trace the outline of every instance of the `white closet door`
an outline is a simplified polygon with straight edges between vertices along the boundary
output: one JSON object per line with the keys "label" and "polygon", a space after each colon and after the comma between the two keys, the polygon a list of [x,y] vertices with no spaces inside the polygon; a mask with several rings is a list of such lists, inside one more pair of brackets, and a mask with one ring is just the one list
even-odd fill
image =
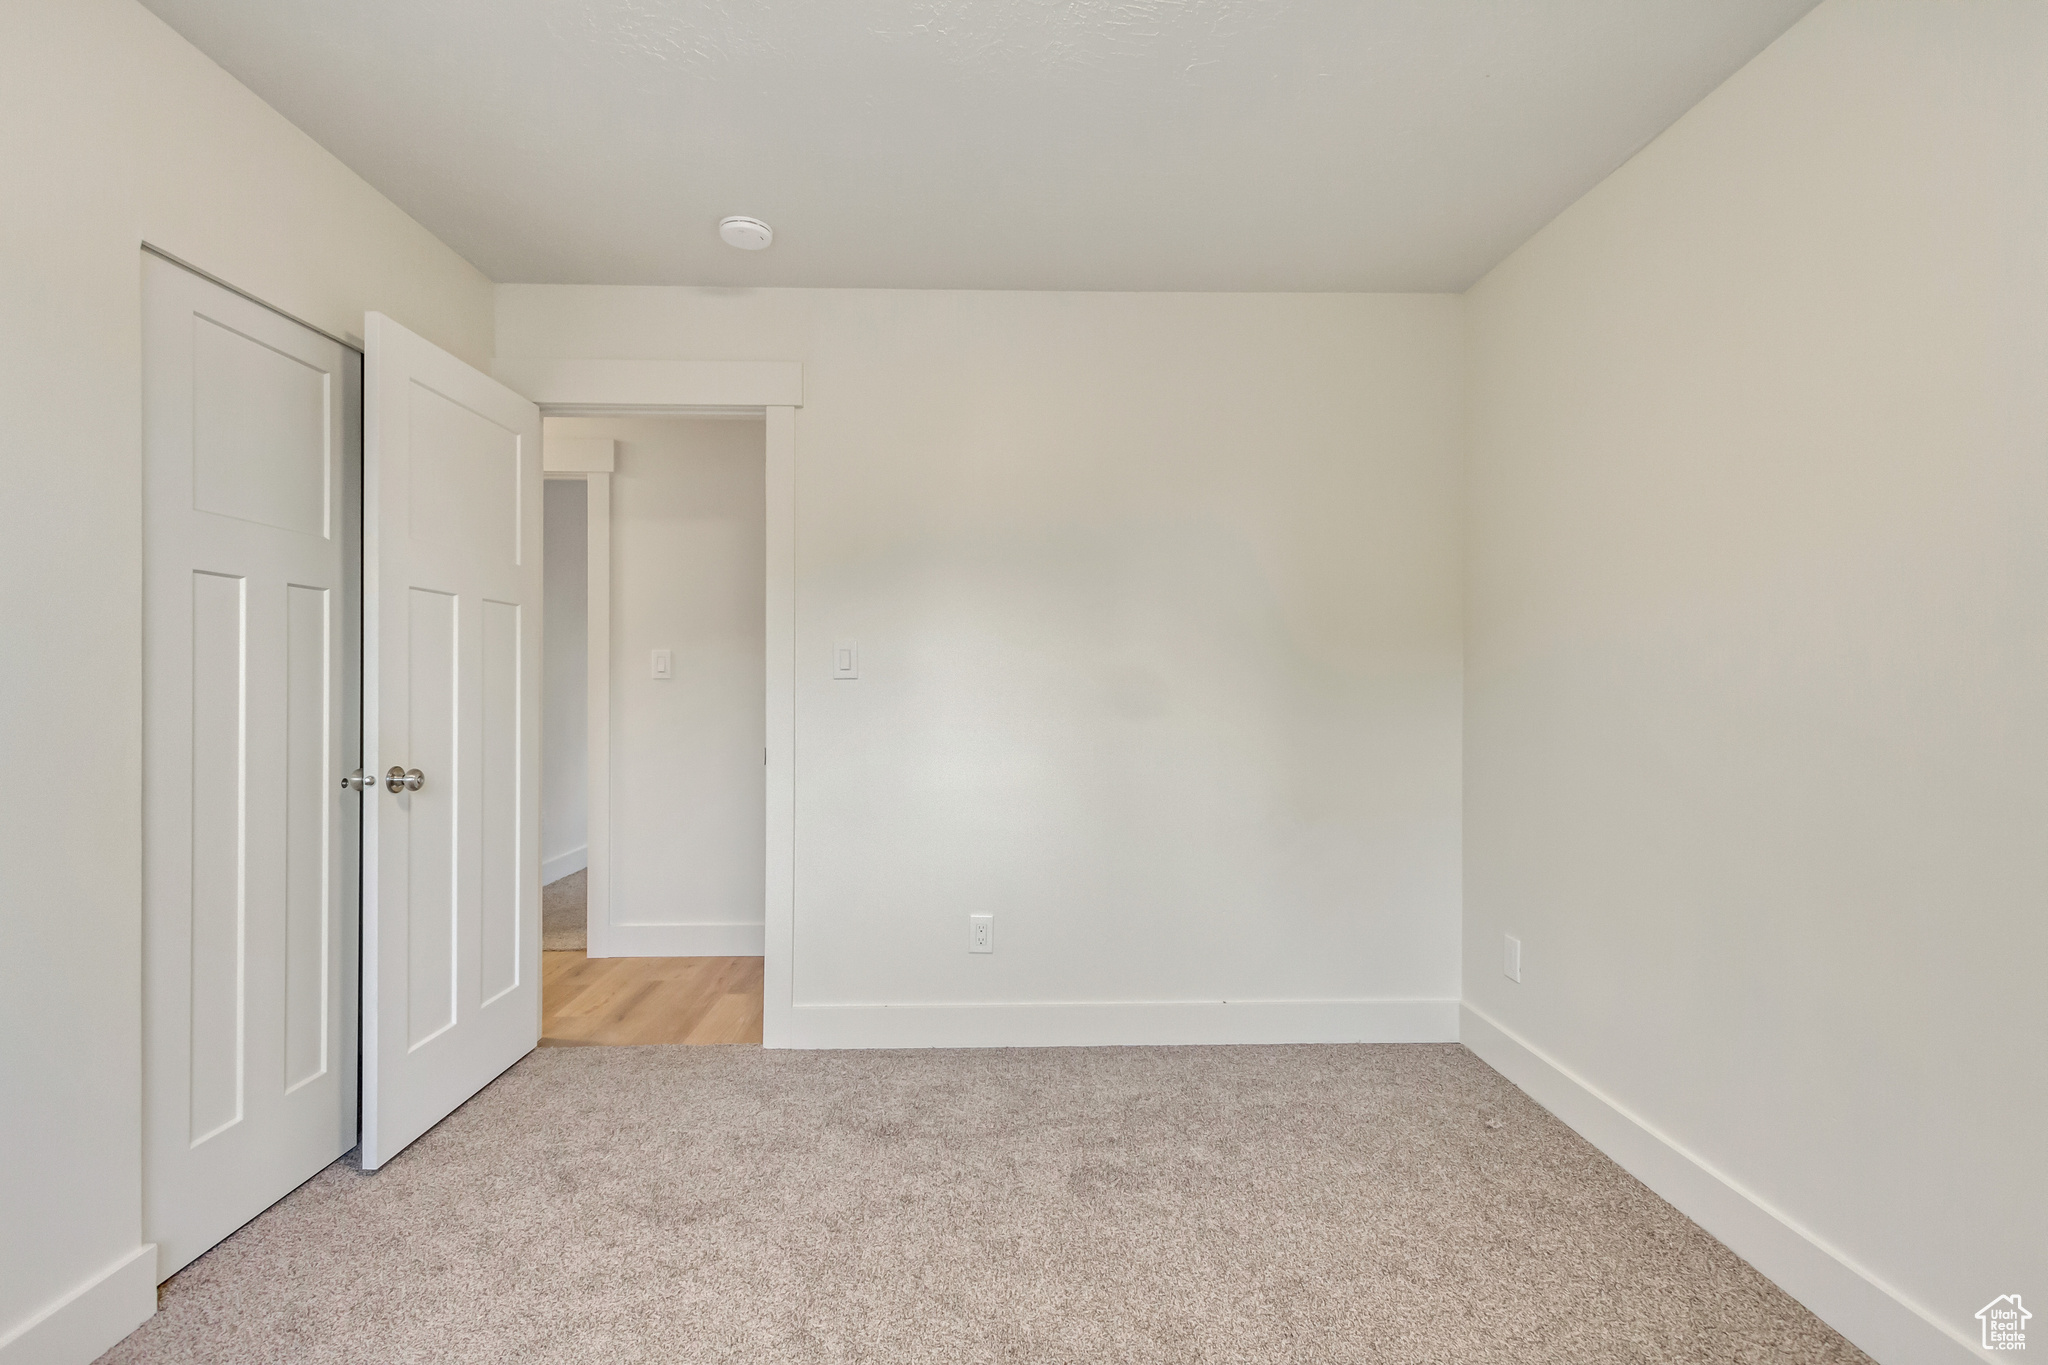
{"label": "white closet door", "polygon": [[154,256],[144,255],[144,830],[144,1238],[159,1245],[159,1278],[167,1277],[354,1145],[356,1133],[356,972],[358,800],[340,788],[360,749],[360,357],[342,345]]}
{"label": "white closet door", "polygon": [[370,772],[400,775],[364,796],[362,1165],[378,1167],[534,1047],[539,1027],[539,645],[541,482],[539,414],[534,405],[377,313],[366,318],[366,734]]}

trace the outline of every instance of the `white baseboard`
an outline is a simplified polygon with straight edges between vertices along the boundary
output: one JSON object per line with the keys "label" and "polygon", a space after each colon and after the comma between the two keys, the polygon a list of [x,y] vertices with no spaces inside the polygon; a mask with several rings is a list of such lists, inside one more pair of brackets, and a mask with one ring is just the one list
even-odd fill
{"label": "white baseboard", "polygon": [[789,1046],[804,1048],[929,1048],[1311,1043],[1457,1042],[1458,1002],[1454,1000],[1312,1000],[1308,1001],[1074,1002],[974,1004],[800,1004],[793,1006]]}
{"label": "white baseboard", "polygon": [[546,885],[586,868],[588,864],[588,849],[585,845],[543,860],[541,883]]}
{"label": "white baseboard", "polygon": [[591,926],[588,951],[591,956],[632,957],[763,956],[766,929],[761,923],[737,924],[639,925]]}
{"label": "white baseboard", "polygon": [[157,1246],[148,1242],[0,1338],[0,1365],[87,1365],[134,1330],[156,1312]]}
{"label": "white baseboard", "polygon": [[1982,1359],[1971,1339],[1944,1328],[1933,1316],[1725,1174],[1717,1170],[1468,1003],[1461,1012],[1461,1042],[1485,1062],[1874,1359],[1886,1365],[1950,1365]]}

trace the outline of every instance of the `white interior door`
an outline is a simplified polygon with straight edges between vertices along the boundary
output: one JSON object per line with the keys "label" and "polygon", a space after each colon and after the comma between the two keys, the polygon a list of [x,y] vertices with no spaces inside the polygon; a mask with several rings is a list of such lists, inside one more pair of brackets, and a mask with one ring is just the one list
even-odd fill
{"label": "white interior door", "polygon": [[378,1167],[534,1047],[539,1029],[539,646],[541,491],[540,425],[537,407],[384,317],[370,313],[365,326],[366,772],[416,774],[417,787],[382,781],[364,796],[362,1165]]}
{"label": "white interior door", "polygon": [[161,259],[144,256],[144,1051],[144,1238],[159,1245],[159,1279],[170,1275],[355,1144],[357,800],[340,789],[360,747],[360,357],[342,345]]}

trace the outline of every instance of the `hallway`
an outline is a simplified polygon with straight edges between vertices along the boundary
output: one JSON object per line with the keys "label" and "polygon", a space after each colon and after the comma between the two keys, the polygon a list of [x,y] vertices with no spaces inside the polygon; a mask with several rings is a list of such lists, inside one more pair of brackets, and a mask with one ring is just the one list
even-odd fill
{"label": "hallway", "polygon": [[582,950],[556,950],[542,952],[543,1009],[541,1047],[664,1044],[761,1044],[763,1023],[763,960],[758,957],[616,958],[590,959]]}

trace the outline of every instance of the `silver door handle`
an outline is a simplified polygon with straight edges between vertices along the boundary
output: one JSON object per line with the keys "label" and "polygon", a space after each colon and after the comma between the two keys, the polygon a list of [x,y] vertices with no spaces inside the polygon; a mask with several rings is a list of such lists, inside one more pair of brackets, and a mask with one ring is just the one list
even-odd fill
{"label": "silver door handle", "polygon": [[376,779],[366,776],[361,768],[341,779],[340,786],[345,791],[363,791],[374,785]]}
{"label": "silver door handle", "polygon": [[386,774],[384,779],[387,789],[394,794],[404,791],[419,791],[424,783],[424,776],[420,769],[415,768],[410,770],[394,765]]}

